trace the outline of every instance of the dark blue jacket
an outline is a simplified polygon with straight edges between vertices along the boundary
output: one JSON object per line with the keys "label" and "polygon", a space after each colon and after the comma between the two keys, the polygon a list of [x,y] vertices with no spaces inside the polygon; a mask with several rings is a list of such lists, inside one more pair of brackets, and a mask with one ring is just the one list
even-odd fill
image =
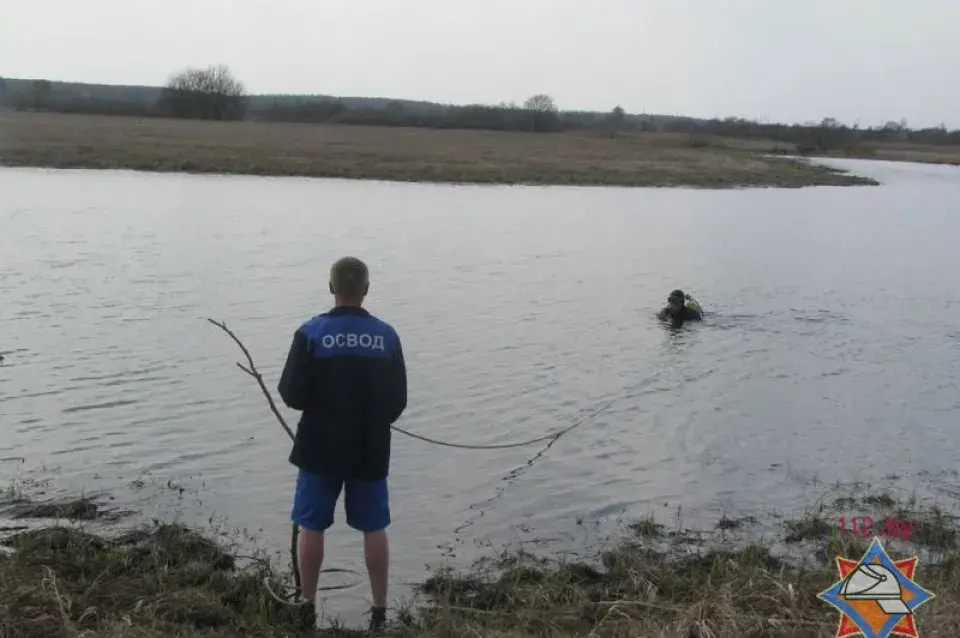
{"label": "dark blue jacket", "polygon": [[337,307],[307,321],[295,333],[278,386],[280,395],[287,407],[302,411],[289,461],[302,470],[343,479],[376,480],[389,474],[391,426],[404,412],[407,401],[406,369],[399,337],[390,325],[361,308]]}

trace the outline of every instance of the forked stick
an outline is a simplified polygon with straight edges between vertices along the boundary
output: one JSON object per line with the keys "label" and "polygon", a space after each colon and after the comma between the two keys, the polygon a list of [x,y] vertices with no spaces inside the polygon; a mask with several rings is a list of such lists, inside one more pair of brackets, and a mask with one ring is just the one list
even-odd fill
{"label": "forked stick", "polygon": [[223,330],[226,334],[230,336],[243,352],[250,367],[244,366],[241,362],[236,362],[237,367],[256,380],[268,403],[271,410],[291,440],[294,440],[294,434],[279,411],[270,393],[264,383],[262,375],[258,371],[250,353],[238,337],[223,323],[207,317],[207,321]]}
{"label": "forked stick", "polygon": [[[255,379],[266,399],[272,412],[290,438],[294,441],[294,434],[279,411],[258,370],[248,350],[237,336],[222,322],[215,321],[211,317],[206,320],[221,329],[237,344],[244,354],[248,363],[248,367],[239,362],[235,363],[242,371]],[[290,549],[292,562],[292,568],[295,584],[295,596],[299,598],[301,591],[301,583],[299,574],[297,544],[299,533],[299,527],[293,523],[291,535],[291,545]]]}

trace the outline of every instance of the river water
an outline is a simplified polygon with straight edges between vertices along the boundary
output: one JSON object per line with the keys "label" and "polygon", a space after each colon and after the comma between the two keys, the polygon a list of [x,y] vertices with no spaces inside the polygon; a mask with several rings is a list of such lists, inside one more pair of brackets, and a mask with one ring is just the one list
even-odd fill
{"label": "river water", "polygon": [[[532,438],[566,426],[613,399],[609,408],[561,439],[531,466],[524,465],[539,447],[489,451],[440,448],[396,434],[391,478],[393,582],[417,581],[429,565],[473,560],[490,544],[528,542],[555,551],[578,551],[603,524],[651,513],[667,524],[681,512],[685,524],[708,526],[724,513],[763,515],[801,507],[829,481],[896,482],[955,499],[958,482],[947,472],[960,464],[956,432],[960,377],[960,168],[838,160],[884,183],[881,187],[725,190],[443,186],[302,179],[3,169],[0,180],[0,457],[23,456],[26,463],[0,462],[1,479],[49,477],[60,490],[102,490],[152,516],[204,522],[214,516],[230,527],[247,528],[272,549],[286,548],[294,471],[287,461],[289,444],[252,379],[233,366],[241,351],[203,318],[223,319],[244,340],[273,391],[294,329],[305,319],[329,307],[326,272],[333,259],[349,253],[367,260],[373,273],[369,309],[396,326],[403,340],[409,373],[409,409],[398,425],[428,436],[461,443],[496,444]],[[706,323],[670,332],[651,317],[676,286],[693,293],[709,312]],[[326,551],[330,565],[363,570],[359,539],[343,524],[342,505]],[[369,596],[365,583],[334,598],[336,613],[362,608]]]}

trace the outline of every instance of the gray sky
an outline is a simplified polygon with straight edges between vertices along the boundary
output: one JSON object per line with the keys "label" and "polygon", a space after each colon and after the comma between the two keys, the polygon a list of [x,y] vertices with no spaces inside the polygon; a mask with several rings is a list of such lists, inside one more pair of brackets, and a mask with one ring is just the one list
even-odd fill
{"label": "gray sky", "polygon": [[161,85],[173,70],[225,62],[252,92],[316,93],[420,99],[457,103],[520,101],[536,91],[552,94],[560,107],[608,110],[619,103],[628,111],[800,121],[830,116],[866,126],[906,117],[910,126],[960,125],[960,0],[594,0],[275,0],[0,0],[0,76]]}

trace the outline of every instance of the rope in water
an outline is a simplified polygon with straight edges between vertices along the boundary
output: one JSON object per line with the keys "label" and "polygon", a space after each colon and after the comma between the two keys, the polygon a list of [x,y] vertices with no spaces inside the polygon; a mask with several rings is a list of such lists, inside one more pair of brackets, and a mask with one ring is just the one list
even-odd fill
{"label": "rope in water", "polygon": [[[439,446],[464,449],[485,450],[517,448],[547,441],[548,445],[541,453],[554,444],[559,438],[605,411],[617,400],[615,398],[608,401],[592,412],[576,421],[572,424],[552,434],[514,443],[485,445],[454,443],[423,436],[395,426],[391,426],[394,430],[410,437]],[[272,412],[291,440],[295,438],[294,434],[279,411],[256,366],[250,353],[238,337],[222,322],[207,318],[208,322],[220,328],[237,344],[246,357],[248,366],[237,361],[236,365],[244,372],[255,379],[266,399]],[[295,584],[294,599],[300,598],[301,586],[297,564],[297,541],[299,534],[299,529],[295,523],[292,527],[291,542],[291,554]],[[267,578],[264,578],[264,585],[271,596],[277,601],[284,604],[297,604],[283,599],[274,592]],[[350,584],[318,587],[318,591],[344,589],[358,585],[359,581]],[[320,573],[349,573],[360,575],[353,570],[337,568],[322,569]]]}
{"label": "rope in water", "polygon": [[[465,449],[504,449],[522,447],[556,439],[578,426],[597,414],[591,414],[568,427],[554,433],[515,443],[487,445],[456,443],[435,439],[414,433],[394,425],[390,428],[407,436],[429,443],[446,447]],[[256,380],[268,402],[271,410],[292,441],[294,434],[279,411],[269,391],[263,381],[263,377],[257,369],[250,353],[235,333],[222,322],[207,317],[207,321],[223,330],[240,347],[248,362],[247,367],[237,361],[236,365],[243,371]],[[605,405],[597,412],[605,410],[609,406]]]}
{"label": "rope in water", "polygon": [[446,447],[466,449],[502,449],[520,447],[557,438],[562,433],[548,435],[525,441],[508,444],[480,445],[451,443],[431,438],[416,434],[395,426],[390,426],[395,430],[410,437],[429,443]]}

